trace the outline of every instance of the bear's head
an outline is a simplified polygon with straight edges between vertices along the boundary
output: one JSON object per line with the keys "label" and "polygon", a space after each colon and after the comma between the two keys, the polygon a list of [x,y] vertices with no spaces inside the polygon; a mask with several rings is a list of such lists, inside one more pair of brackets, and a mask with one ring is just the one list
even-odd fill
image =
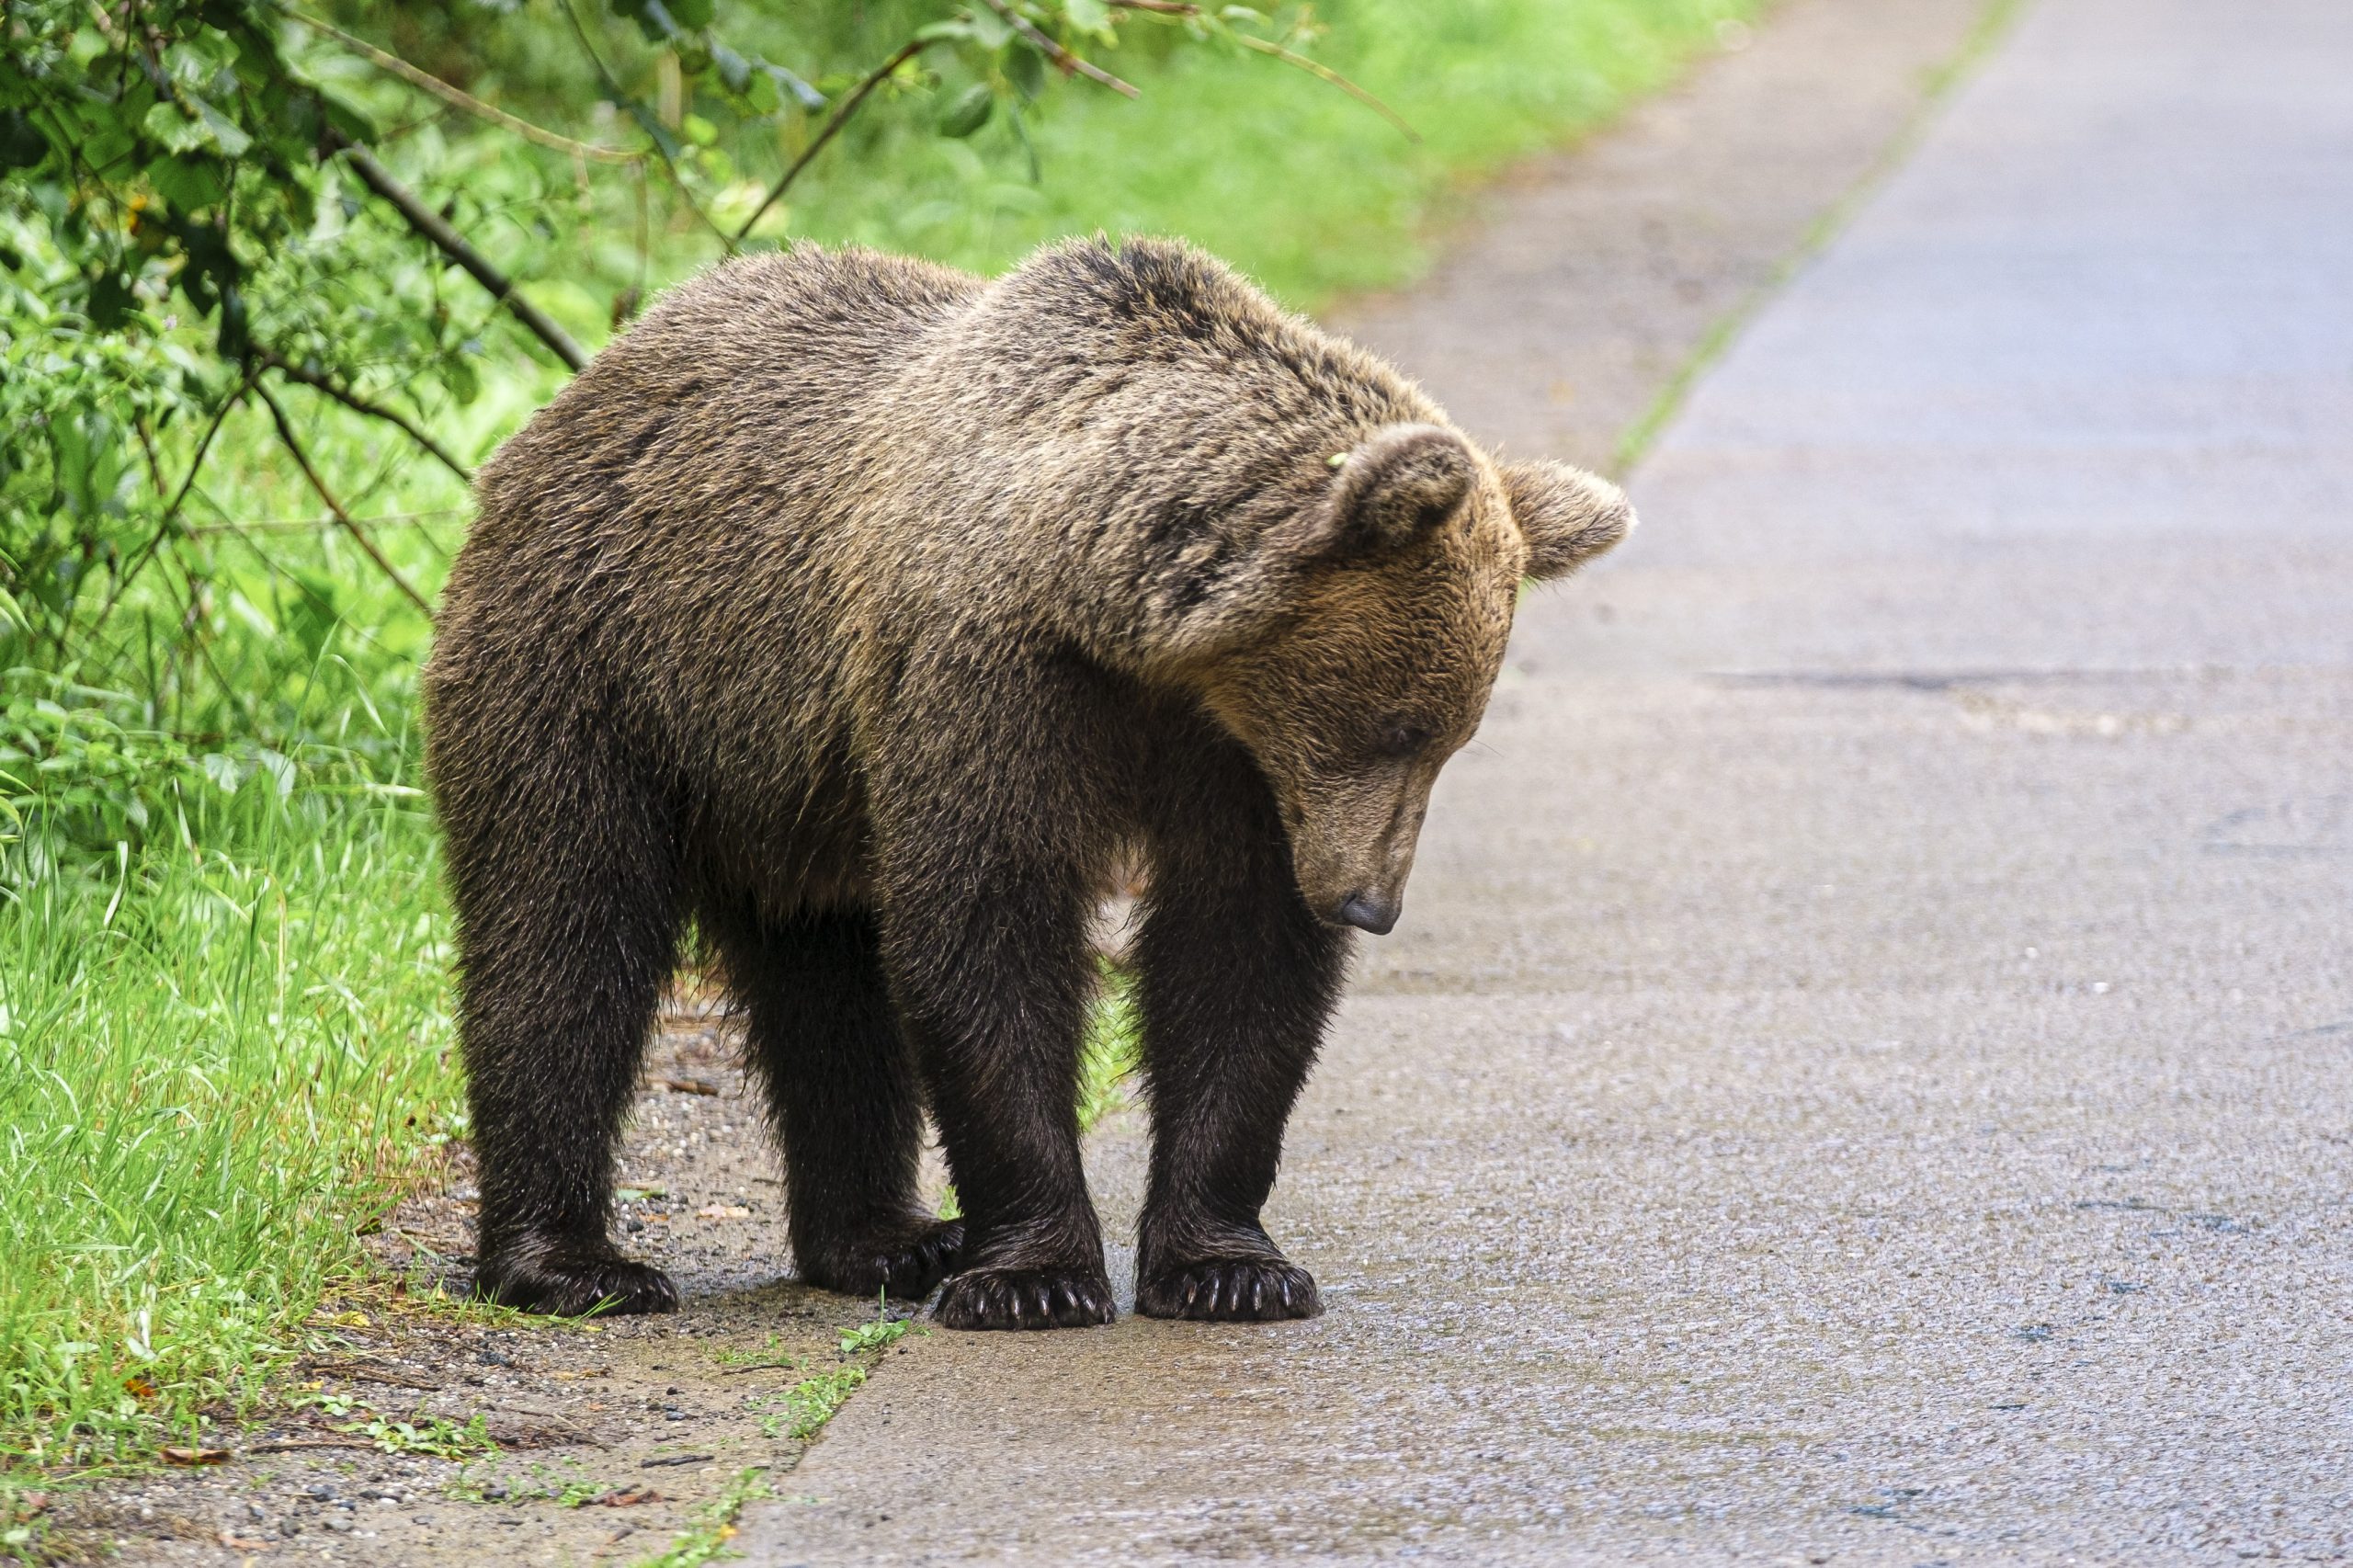
{"label": "bear's head", "polygon": [[1495,464],[1450,428],[1407,422],[1383,426],[1328,460],[1331,472],[1312,500],[1261,535],[1256,609],[1246,635],[1232,637],[1194,668],[1194,683],[1210,712],[1257,758],[1289,831],[1299,891],[1319,918],[1383,935],[1395,925],[1429,794],[1441,767],[1475,731],[1503,661],[1521,580],[1556,578],[1618,543],[1635,523],[1623,493],[1595,476],[1556,462]]}

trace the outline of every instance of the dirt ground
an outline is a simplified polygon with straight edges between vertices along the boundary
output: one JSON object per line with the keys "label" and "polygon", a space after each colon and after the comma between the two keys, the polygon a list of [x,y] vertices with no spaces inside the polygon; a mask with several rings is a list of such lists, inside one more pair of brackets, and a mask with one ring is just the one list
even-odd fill
{"label": "dirt ground", "polygon": [[[710,1011],[672,1010],[650,1061],[620,1167],[627,1244],[680,1278],[687,1300],[679,1314],[568,1327],[523,1319],[502,1325],[430,1304],[434,1285],[459,1290],[471,1259],[472,1189],[464,1180],[402,1206],[370,1244],[388,1288],[363,1300],[333,1303],[347,1349],[301,1365],[276,1417],[231,1443],[226,1462],[164,1471],[90,1494],[62,1494],[48,1544],[65,1558],[162,1564],[318,1562],[343,1564],[634,1562],[658,1557],[680,1540],[715,1540],[731,1496],[754,1484],[782,1495],[806,1440],[791,1434],[906,1343],[845,1355],[842,1331],[874,1322],[879,1308],[779,1278],[790,1266],[778,1166],[757,1102],[746,1096],[725,1020]],[[379,1417],[416,1429],[409,1444],[482,1448],[472,1458],[384,1452],[362,1427]]]}
{"label": "dirt ground", "polygon": [[[751,1471],[771,1495],[790,1496],[813,1398],[924,1348],[922,1333],[845,1357],[842,1331],[874,1319],[877,1308],[791,1283],[778,1164],[718,1016],[684,1009],[666,1015],[621,1158],[625,1243],[676,1277],[686,1301],[678,1315],[572,1327],[494,1324],[415,1302],[437,1283],[458,1289],[471,1251],[471,1188],[462,1181],[404,1206],[372,1244],[385,1278],[380,1295],[348,1304],[347,1349],[302,1368],[278,1416],[232,1443],[227,1461],[57,1496],[47,1541],[68,1558],[160,1564],[634,1563],[655,1561],[679,1542],[711,1544]],[[1473,216],[1436,276],[1407,296],[1344,303],[1330,320],[1420,373],[1465,428],[1521,456],[1544,452],[1615,469],[1623,439],[1901,139],[1984,9],[1984,0],[1788,0],[1757,29],[1727,28],[1722,53],[1585,145],[1531,164],[1465,204]],[[1589,286],[1547,292],[1540,318],[1464,306],[1464,298],[1508,300],[1515,270],[1570,265]],[[387,1453],[352,1427],[378,1418],[416,1428],[415,1443],[487,1436],[497,1450],[469,1459]],[[1449,349],[1468,319],[1495,338],[1488,360]]]}

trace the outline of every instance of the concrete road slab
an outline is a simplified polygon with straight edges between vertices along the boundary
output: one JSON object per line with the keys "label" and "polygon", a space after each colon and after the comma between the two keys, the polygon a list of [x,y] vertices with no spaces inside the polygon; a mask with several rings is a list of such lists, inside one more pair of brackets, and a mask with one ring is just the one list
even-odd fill
{"label": "concrete road slab", "polygon": [[[1485,730],[1442,782],[1403,927],[1372,945],[1294,1131],[1270,1225],[1325,1285],[1327,1316],[1270,1329],[1123,1322],[1096,1334],[934,1337],[856,1401],[744,1539],[759,1562],[2199,1562],[2353,1557],[2353,11],[2329,0],[2040,0],[1884,192],[1715,368],[1636,480],[1647,526],[1607,569],[1530,600]],[[1133,1215],[1140,1135],[1124,1118],[1091,1151],[1115,1229]]]}

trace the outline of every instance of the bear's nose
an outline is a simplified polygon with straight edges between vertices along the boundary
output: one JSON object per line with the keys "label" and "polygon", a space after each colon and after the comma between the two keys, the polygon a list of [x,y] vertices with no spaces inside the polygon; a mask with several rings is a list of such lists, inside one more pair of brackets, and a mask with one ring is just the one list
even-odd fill
{"label": "bear's nose", "polygon": [[1371,895],[1360,892],[1351,894],[1339,907],[1336,916],[1339,922],[1377,936],[1386,935],[1393,928],[1400,912],[1396,903],[1381,901]]}

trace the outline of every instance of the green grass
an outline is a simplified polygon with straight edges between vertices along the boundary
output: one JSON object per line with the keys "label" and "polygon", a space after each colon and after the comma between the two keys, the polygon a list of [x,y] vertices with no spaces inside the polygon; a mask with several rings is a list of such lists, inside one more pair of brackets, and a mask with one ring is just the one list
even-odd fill
{"label": "green grass", "polygon": [[206,781],[170,789],[168,829],[106,860],[69,862],[0,885],[0,1448],[41,1464],[90,1464],[131,1458],[249,1403],[263,1376],[295,1348],[324,1291],[360,1270],[358,1230],[427,1165],[458,1105],[449,1047],[445,949],[435,842],[415,801],[359,784],[299,786],[282,798],[272,775],[257,772],[232,795]]}
{"label": "green grass", "polygon": [[[359,1233],[464,1131],[449,1020],[448,923],[409,732],[425,625],[333,531],[256,417],[238,415],[190,503],[195,591],[184,604],[149,580],[124,602],[108,670],[70,672],[135,694],[119,702],[65,684],[0,688],[0,840],[28,816],[26,839],[0,851],[0,1456],[48,1469],[131,1462],[236,1420],[287,1358],[321,1333],[320,1302],[365,1276]],[[1137,104],[1074,84],[1030,125],[1043,176],[1035,185],[1002,119],[969,142],[941,140],[901,119],[825,157],[791,199],[790,233],[879,244],[993,271],[1052,236],[1097,230],[1179,233],[1228,257],[1295,305],[1412,278],[1464,181],[1600,122],[1756,6],[1745,0],[1327,0],[1317,55],[1381,95],[1421,131],[1417,145],[1343,93],[1263,57],[1131,47],[1104,60],[1144,89]],[[463,529],[460,498],[449,478],[404,458],[382,429],[290,395],[310,447],[362,517],[396,517],[378,533],[404,574],[431,592]],[[549,394],[552,375],[518,357],[487,356],[461,447],[478,456]],[[1080,1115],[1088,1125],[1119,1103],[1136,1050],[1132,997],[1116,982],[1094,1015]],[[612,269],[585,257],[581,280],[540,275],[529,286],[576,326],[602,330]],[[708,258],[684,241],[660,247],[673,278]]]}
{"label": "green grass", "polygon": [[631,1568],[698,1568],[722,1556],[733,1556],[727,1544],[736,1533],[735,1521],[746,1505],[770,1495],[764,1467],[752,1467],[740,1471],[720,1495],[699,1510],[696,1522],[663,1552],[638,1560]]}
{"label": "green grass", "polygon": [[[1014,129],[1001,117],[970,142],[939,139],[920,123],[893,122],[849,160],[813,164],[777,230],[825,241],[856,241],[994,273],[1047,239],[1095,231],[1182,233],[1233,262],[1295,307],[1313,308],[1339,292],[1401,284],[1426,267],[1440,223],[1466,181],[1603,122],[1633,97],[1665,82],[1696,51],[1713,47],[1719,24],[1756,15],[1755,0],[1324,0],[1314,12],[1326,29],[1313,54],[1382,98],[1421,135],[1416,144],[1363,104],[1305,73],[1262,55],[1159,47],[1149,26],[1129,28],[1135,44],[1100,58],[1142,89],[1136,101],[1074,82],[1027,121],[1041,176],[1033,184]],[[871,178],[871,165],[888,158],[892,179]]]}
{"label": "green grass", "polygon": [[1137,1006],[1132,972],[1108,963],[1103,964],[1103,985],[1089,1010],[1080,1064],[1078,1115],[1081,1133],[1090,1131],[1105,1116],[1125,1106],[1128,1081],[1140,1065],[1142,1019]]}

